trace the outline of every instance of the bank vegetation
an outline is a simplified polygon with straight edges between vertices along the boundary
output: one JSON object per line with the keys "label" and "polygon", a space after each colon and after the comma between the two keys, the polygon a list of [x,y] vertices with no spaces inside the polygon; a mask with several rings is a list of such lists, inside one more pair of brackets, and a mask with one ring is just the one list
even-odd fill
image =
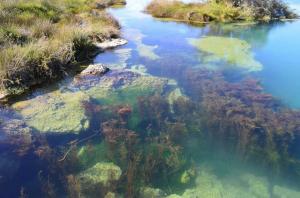
{"label": "bank vegetation", "polygon": [[125,4],[124,0],[2,0],[0,3],[0,97],[8,95],[21,93],[33,86],[62,76],[66,70],[81,62],[89,60],[97,50],[94,43],[117,37],[119,36],[119,25],[117,21],[104,10],[107,6]]}
{"label": "bank vegetation", "polygon": [[172,0],[160,1],[162,0],[154,0],[147,6],[146,11],[155,17],[164,18],[188,22],[202,23],[215,22],[221,22],[260,21],[268,22],[272,20],[285,19],[292,19],[297,17],[295,13],[283,2],[280,0],[210,0],[204,1],[200,3],[184,3],[180,1]]}

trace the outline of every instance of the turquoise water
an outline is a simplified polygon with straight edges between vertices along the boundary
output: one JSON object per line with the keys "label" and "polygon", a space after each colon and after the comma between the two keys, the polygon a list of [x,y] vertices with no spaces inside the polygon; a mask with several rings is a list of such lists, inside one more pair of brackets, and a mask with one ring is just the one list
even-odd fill
{"label": "turquoise water", "polygon": [[[158,20],[143,12],[150,0],[127,0],[127,7],[110,9],[111,14],[121,23],[122,36],[129,44],[98,54],[93,63],[101,63],[106,65],[112,70],[103,76],[77,76],[72,75],[52,86],[41,87],[29,94],[16,99],[8,108],[0,108],[0,197],[112,197],[217,198],[238,198],[242,197],[267,198],[293,198],[300,197],[299,175],[300,165],[300,82],[298,78],[300,74],[300,60],[298,56],[300,49],[300,20],[277,22],[266,24],[211,24],[204,26]],[[292,1],[293,7],[297,7],[297,1]]]}

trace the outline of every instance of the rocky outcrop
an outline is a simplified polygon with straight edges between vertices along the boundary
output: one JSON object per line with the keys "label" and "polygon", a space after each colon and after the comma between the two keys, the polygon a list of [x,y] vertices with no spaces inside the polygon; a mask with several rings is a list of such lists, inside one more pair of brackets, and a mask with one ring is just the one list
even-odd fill
{"label": "rocky outcrop", "polygon": [[103,42],[99,43],[95,43],[95,44],[99,49],[103,51],[105,50],[114,48],[120,46],[124,45],[128,43],[125,39],[117,38],[112,38],[114,39],[107,40]]}
{"label": "rocky outcrop", "polygon": [[82,76],[91,75],[103,75],[109,71],[110,69],[106,66],[102,64],[92,64],[94,65],[89,65],[86,69],[81,72],[80,74],[81,78]]}

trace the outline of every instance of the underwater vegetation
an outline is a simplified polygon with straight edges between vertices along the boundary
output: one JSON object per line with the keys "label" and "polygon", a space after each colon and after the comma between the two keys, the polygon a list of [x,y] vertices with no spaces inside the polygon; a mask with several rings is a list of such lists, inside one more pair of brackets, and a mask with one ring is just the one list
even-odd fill
{"label": "underwater vegetation", "polygon": [[258,71],[262,70],[262,64],[255,60],[251,51],[251,46],[246,41],[235,38],[211,36],[198,39],[188,39],[189,43],[194,46],[201,51],[208,54],[203,56],[204,62],[212,62],[223,61],[229,64],[233,66],[231,67],[236,67],[250,71]]}
{"label": "underwater vegetation", "polygon": [[26,123],[30,126],[40,131],[40,132],[63,133],[70,132],[79,134],[78,133],[89,128],[90,123],[83,104],[91,100],[95,100],[102,104],[135,104],[138,96],[146,95],[150,95],[154,93],[162,93],[167,83],[167,79],[142,75],[129,71],[119,71],[113,71],[105,76],[76,76],[70,86],[65,89],[59,90],[35,97],[31,99],[15,103],[12,107],[20,113],[24,118]]}
{"label": "underwater vegetation", "polygon": [[265,93],[257,81],[252,79],[248,79],[235,83],[227,82],[221,72],[204,70],[196,71],[191,70],[187,72],[188,84],[183,86],[188,87],[188,91],[200,104],[204,113],[203,117],[205,121],[203,123],[209,131],[208,133],[214,137],[216,145],[226,148],[235,153],[241,156],[243,160],[252,160],[274,171],[274,174],[280,174],[281,171],[288,170],[294,174],[298,175],[299,156],[297,153],[299,148],[297,143],[299,140],[300,124],[299,120],[300,112],[291,110],[280,103],[270,95]]}
{"label": "underwater vegetation", "polygon": [[[35,144],[21,152],[16,152],[17,156],[23,157],[34,156],[30,163],[35,167],[33,171],[39,176],[34,179],[38,190],[33,190],[31,186],[20,184],[18,191],[30,195],[34,193],[42,195],[51,194],[52,196],[64,194],[74,197],[107,197],[111,196],[140,197],[184,197],[191,198],[197,196],[224,197],[269,197],[273,194],[279,197],[286,193],[290,196],[299,194],[297,190],[290,189],[275,182],[271,184],[267,178],[251,173],[245,173],[233,172],[234,179],[219,174],[198,164],[199,156],[206,152],[204,144],[208,144],[213,147],[225,149],[242,160],[255,162],[269,170],[273,179],[282,174],[293,175],[297,178],[299,162],[298,149],[297,145],[299,128],[299,112],[290,110],[283,106],[271,96],[263,92],[257,81],[249,79],[238,83],[228,82],[221,72],[207,70],[191,69],[184,72],[178,82],[169,79],[169,87],[166,79],[149,76],[144,76],[128,71],[112,71],[103,76],[79,76],[69,85],[69,89],[77,92],[62,92],[57,95],[61,97],[65,94],[71,94],[68,98],[75,99],[76,94],[83,93],[87,94],[93,89],[99,88],[78,106],[87,118],[92,121],[87,130],[83,130],[76,136],[60,143],[49,142],[42,133],[33,136]],[[12,179],[16,177],[20,166],[18,159],[10,171],[16,171]],[[3,153],[2,167],[7,167],[7,155]],[[113,90],[107,95],[103,95],[102,89]],[[2,130],[7,125],[1,124]],[[44,168],[44,163],[49,165]],[[94,93],[100,93],[99,97]],[[18,106],[22,107],[22,101]],[[43,172],[39,173],[40,168]]]}
{"label": "underwater vegetation", "polygon": [[82,106],[82,102],[90,100],[89,96],[81,92],[73,93],[63,93],[59,91],[55,91],[44,95],[33,98],[34,99],[19,102],[13,105],[13,108],[20,112],[20,113],[25,119],[26,123],[41,132],[45,132],[62,133],[73,131],[74,133],[78,133],[83,130],[89,128],[89,121]]}

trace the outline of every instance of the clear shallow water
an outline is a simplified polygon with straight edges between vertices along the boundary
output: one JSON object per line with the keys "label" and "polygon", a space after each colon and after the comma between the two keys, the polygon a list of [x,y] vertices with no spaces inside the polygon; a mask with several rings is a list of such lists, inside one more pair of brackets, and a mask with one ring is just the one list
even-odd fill
{"label": "clear shallow water", "polygon": [[[113,71],[101,78],[70,78],[51,87],[42,88],[12,104],[12,110],[1,110],[0,118],[1,130],[0,142],[1,156],[0,171],[1,197],[19,197],[24,194],[30,197],[60,197],[84,195],[88,197],[105,197],[110,191],[125,197],[165,197],[169,195],[187,197],[300,197],[300,189],[298,177],[300,152],[299,123],[300,116],[295,112],[289,112],[290,108],[300,108],[299,80],[300,68],[300,61],[297,56],[300,49],[299,41],[300,21],[255,25],[248,24],[195,26],[174,22],[165,22],[155,19],[142,12],[149,0],[128,0],[127,7],[109,10],[121,22],[123,37],[129,41],[127,45],[98,55],[93,62],[107,64]],[[238,59],[229,59],[227,55],[218,57],[220,51],[210,45],[200,48],[190,43],[190,39],[202,39],[210,37],[216,46],[226,43]],[[242,83],[247,78],[253,78],[260,81],[263,91],[279,99],[279,104],[257,90],[261,89],[253,81]],[[261,69],[252,71],[253,63],[261,65]],[[6,135],[8,131],[16,131],[13,136]],[[216,56],[211,56],[210,50],[216,52]],[[31,135],[19,136],[18,132]],[[238,38],[233,43],[229,38]]]}
{"label": "clear shallow water", "polygon": [[[191,38],[200,38],[204,36],[223,36],[237,38],[245,40],[251,45],[254,58],[262,64],[264,68],[260,71],[251,73],[249,75],[258,76],[262,83],[266,91],[270,93],[292,108],[300,108],[300,83],[298,79],[300,72],[300,62],[297,57],[300,47],[300,40],[298,36],[300,33],[300,21],[287,22],[262,25],[251,25],[247,26],[215,25],[204,27],[194,27],[180,23],[170,22],[164,23],[140,12],[147,3],[139,3],[137,7],[130,5],[137,4],[133,1],[128,3],[128,9],[113,10],[113,14],[122,22],[124,35],[128,38],[129,44],[125,48],[134,46],[134,41],[130,37],[134,37],[133,29],[140,34],[144,34],[143,42],[148,45],[158,46],[153,51],[164,59],[171,57],[180,61],[187,65],[194,66],[203,64],[199,58],[199,52],[193,47],[189,45],[186,39]],[[132,57],[129,64],[141,64],[141,58],[142,57]],[[94,62],[105,62],[106,55],[100,55]],[[158,63],[154,62],[149,65]],[[107,56],[111,56],[108,52]],[[145,62],[150,60],[142,60]],[[298,3],[296,1],[291,3]]]}

